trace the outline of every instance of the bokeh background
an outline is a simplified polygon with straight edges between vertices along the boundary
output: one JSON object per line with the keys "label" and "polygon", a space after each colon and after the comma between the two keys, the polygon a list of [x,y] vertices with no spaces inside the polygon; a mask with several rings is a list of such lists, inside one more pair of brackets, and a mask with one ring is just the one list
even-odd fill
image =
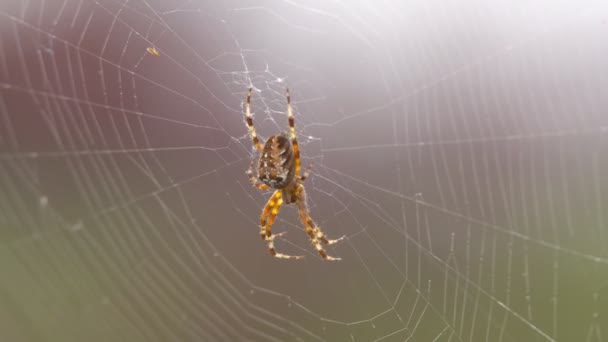
{"label": "bokeh background", "polygon": [[[0,341],[608,341],[608,76],[608,3],[602,1],[311,1],[2,0],[0,12]],[[244,102],[248,86],[254,87],[253,110],[258,134],[264,138],[288,128],[284,90],[290,86],[304,167],[314,162],[313,174],[306,182],[311,215],[330,238],[347,237],[327,251],[343,260],[329,263],[316,256],[292,205],[283,207],[272,231],[289,233],[275,242],[280,252],[306,256],[302,261],[273,260],[258,233],[259,215],[271,192],[260,192],[249,184],[245,172],[255,155],[244,121]]]}

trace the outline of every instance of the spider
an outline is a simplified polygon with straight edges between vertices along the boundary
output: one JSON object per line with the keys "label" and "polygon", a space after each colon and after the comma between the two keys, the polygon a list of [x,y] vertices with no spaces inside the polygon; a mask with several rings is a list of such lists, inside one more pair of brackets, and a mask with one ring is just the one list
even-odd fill
{"label": "spider", "polygon": [[283,203],[288,204],[295,203],[298,209],[299,216],[312,243],[321,257],[326,260],[340,260],[340,258],[329,256],[322,247],[320,242],[326,245],[332,245],[342,240],[345,236],[335,240],[328,240],[320,229],[311,218],[306,203],[306,195],[303,183],[311,173],[312,163],[300,177],[301,166],[300,153],[297,141],[291,104],[289,89],[286,89],[287,108],[290,131],[290,137],[286,131],[272,136],[262,145],[256,134],[251,113],[251,102],[252,88],[249,88],[246,103],[246,121],[254,146],[260,153],[258,164],[258,179],[253,175],[254,159],[246,172],[252,184],[260,190],[275,189],[263,210],[260,220],[260,234],[263,240],[267,241],[270,253],[273,257],[287,259],[300,259],[304,256],[294,256],[275,252],[274,239],[286,232],[272,235],[271,228]]}

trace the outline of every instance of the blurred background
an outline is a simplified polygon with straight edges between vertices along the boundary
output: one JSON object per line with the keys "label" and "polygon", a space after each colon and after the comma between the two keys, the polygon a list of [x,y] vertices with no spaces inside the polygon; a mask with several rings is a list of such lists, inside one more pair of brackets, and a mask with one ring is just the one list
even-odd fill
{"label": "blurred background", "polygon": [[[608,4],[604,1],[318,1],[2,0],[0,12],[0,341],[608,341],[608,34]],[[259,236],[259,215],[272,192],[253,189],[244,172],[256,157],[244,120],[246,88],[253,87],[252,109],[258,134],[262,139],[287,129],[285,87],[290,87],[304,168],[314,162],[313,173],[305,183],[311,215],[330,238],[347,237],[326,251],[342,261],[322,261],[311,245],[293,205],[283,206],[272,232],[288,232],[276,241],[277,251],[306,257],[299,261],[273,259]]]}

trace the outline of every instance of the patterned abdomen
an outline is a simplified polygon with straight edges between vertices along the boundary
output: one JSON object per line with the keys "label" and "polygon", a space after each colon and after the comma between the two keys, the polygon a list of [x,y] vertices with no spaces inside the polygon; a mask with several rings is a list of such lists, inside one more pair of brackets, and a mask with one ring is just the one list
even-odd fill
{"label": "patterned abdomen", "polygon": [[295,172],[295,163],[293,149],[291,142],[286,132],[279,135],[271,136],[265,144],[259,160],[258,171],[259,180],[275,189],[280,189],[286,187],[293,179]]}

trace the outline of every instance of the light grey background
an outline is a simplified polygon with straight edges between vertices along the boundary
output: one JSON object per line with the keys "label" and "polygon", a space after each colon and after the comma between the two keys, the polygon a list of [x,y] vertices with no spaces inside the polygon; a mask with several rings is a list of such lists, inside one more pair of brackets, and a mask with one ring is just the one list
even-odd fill
{"label": "light grey background", "polygon": [[[602,341],[608,334],[608,206],[606,133],[608,129],[608,5],[603,1],[263,1],[30,1],[3,1],[0,6],[0,340],[13,341]],[[312,217],[332,239],[346,234],[346,240],[327,250],[342,262],[324,262],[314,252],[292,206],[284,206],[272,231],[289,233],[275,243],[280,252],[305,255],[304,261],[273,260],[258,233],[259,216],[271,192],[260,192],[249,185],[245,172],[255,154],[244,122],[243,104],[248,86],[254,86],[253,109],[258,134],[264,138],[287,128],[284,88],[291,88],[304,167],[314,162],[313,174],[306,183]],[[156,46],[160,57],[145,51]]]}

